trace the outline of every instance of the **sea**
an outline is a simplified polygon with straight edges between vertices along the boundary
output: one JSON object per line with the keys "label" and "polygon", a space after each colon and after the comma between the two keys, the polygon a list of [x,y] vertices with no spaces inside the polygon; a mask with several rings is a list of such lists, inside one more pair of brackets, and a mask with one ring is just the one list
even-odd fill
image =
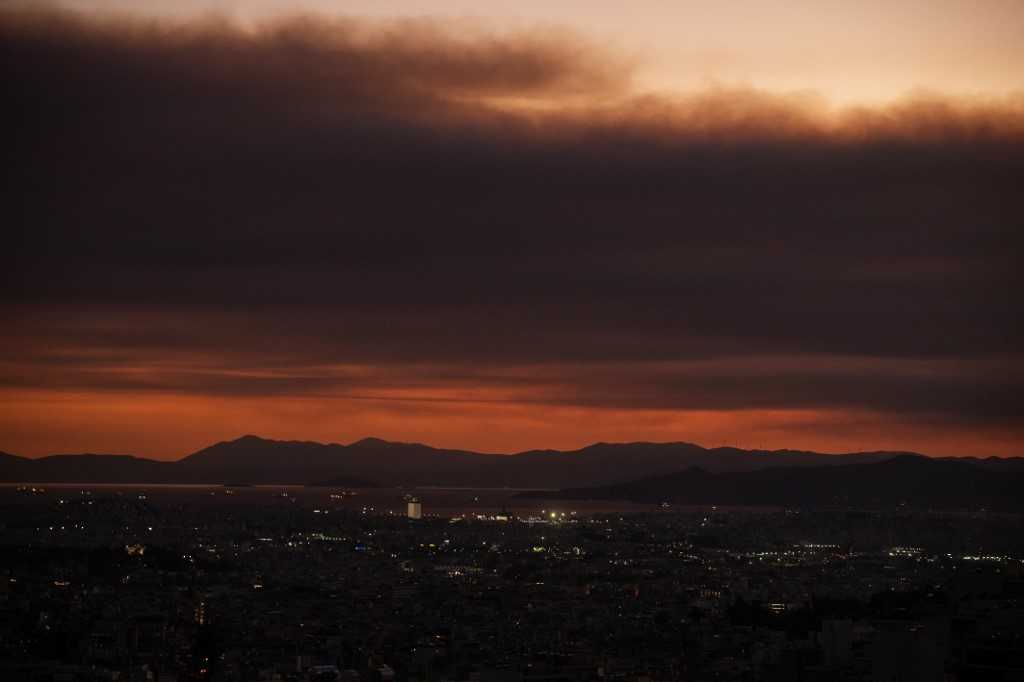
{"label": "sea", "polygon": [[222,507],[226,509],[276,505],[295,505],[312,509],[346,510],[371,514],[405,515],[409,500],[420,501],[423,517],[453,518],[463,516],[511,514],[520,517],[542,517],[552,513],[581,516],[606,513],[630,513],[662,511],[661,506],[623,501],[577,500],[560,500],[521,496],[523,490],[508,488],[407,487],[397,488],[344,488],[292,485],[244,485],[166,484],[0,483],[0,504],[30,507],[39,504],[51,504],[56,500],[119,498],[147,501],[156,506],[184,506],[194,508]]}

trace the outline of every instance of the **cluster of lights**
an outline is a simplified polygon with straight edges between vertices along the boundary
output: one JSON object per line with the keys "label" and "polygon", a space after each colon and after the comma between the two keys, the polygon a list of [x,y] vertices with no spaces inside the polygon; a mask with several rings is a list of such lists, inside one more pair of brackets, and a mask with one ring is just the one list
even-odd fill
{"label": "cluster of lights", "polygon": [[345,542],[349,540],[343,537],[330,535],[320,532],[308,533],[308,537],[313,540],[332,542]]}
{"label": "cluster of lights", "polygon": [[891,548],[888,553],[889,556],[894,556],[915,557],[920,555],[923,550],[919,547],[912,547],[896,546]]}
{"label": "cluster of lights", "polygon": [[533,524],[562,523],[568,521],[574,521],[577,514],[575,511],[565,512],[542,510],[540,516],[531,516],[520,519],[525,523],[532,525]]}

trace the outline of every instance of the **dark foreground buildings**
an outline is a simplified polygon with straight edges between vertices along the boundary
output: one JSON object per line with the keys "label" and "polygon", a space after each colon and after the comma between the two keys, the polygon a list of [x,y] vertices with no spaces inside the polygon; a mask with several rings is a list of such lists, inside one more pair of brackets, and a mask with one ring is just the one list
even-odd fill
{"label": "dark foreground buildings", "polygon": [[407,519],[400,493],[384,511],[356,497],[317,490],[295,495],[267,489],[158,491],[116,488],[4,492],[0,576],[0,678],[7,680],[283,680],[537,682],[699,680],[896,681],[939,680],[1024,680],[1024,583],[1020,518],[979,513],[937,514],[911,511],[656,509],[641,513],[573,513],[571,508],[461,513],[431,518],[430,495],[424,493],[424,519]]}

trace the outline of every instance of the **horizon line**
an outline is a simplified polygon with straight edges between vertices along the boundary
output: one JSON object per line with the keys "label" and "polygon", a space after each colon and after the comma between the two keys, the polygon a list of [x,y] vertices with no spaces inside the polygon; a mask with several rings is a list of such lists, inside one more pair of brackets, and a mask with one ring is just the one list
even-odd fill
{"label": "horizon line", "polygon": [[882,453],[914,455],[937,459],[1017,459],[1023,455],[951,455],[937,456],[917,451],[893,449],[854,450],[835,452],[798,448],[778,448],[746,447],[726,444],[711,446],[685,440],[661,441],[637,440],[633,441],[595,441],[581,447],[565,449],[551,448],[534,448],[510,452],[488,452],[456,447],[442,447],[420,442],[391,440],[374,436],[363,437],[347,443],[332,441],[327,442],[294,438],[271,438],[247,433],[232,439],[220,440],[192,451],[173,459],[165,459],[131,453],[102,452],[59,452],[34,456],[17,454],[6,450],[0,450],[2,454],[34,461],[57,457],[125,457],[161,463],[177,463],[209,448],[250,439],[273,443],[299,443],[329,447],[333,446],[349,448],[371,440],[392,446],[402,446],[421,447],[439,451],[458,452],[483,456],[512,457],[530,453],[546,452],[568,454],[599,446],[661,445],[684,445],[697,447],[710,452],[721,450],[740,450],[753,453],[774,453],[795,452],[810,453],[825,456],[838,456]]}

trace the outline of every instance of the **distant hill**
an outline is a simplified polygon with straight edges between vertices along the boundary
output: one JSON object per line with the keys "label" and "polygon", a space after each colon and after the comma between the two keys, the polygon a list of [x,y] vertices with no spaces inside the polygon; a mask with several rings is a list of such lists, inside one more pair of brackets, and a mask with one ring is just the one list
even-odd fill
{"label": "distant hill", "polygon": [[[691,443],[598,443],[573,451],[537,450],[510,455],[486,454],[368,438],[349,444],[270,440],[250,435],[206,447],[177,461],[167,462],[122,455],[58,455],[35,459],[0,454],[0,480],[22,482],[257,483],[303,484],[336,480],[371,482],[385,486],[422,486],[426,485],[557,489],[607,485],[641,477],[673,474],[697,467],[709,473],[754,471],[774,467],[830,467],[886,461],[904,453],[874,452],[833,455],[793,450],[757,451],[734,448],[707,449]],[[1014,460],[971,460],[974,467],[1007,470],[1015,468]]]}
{"label": "distant hill", "polygon": [[18,481],[26,480],[24,476],[28,476],[33,467],[32,462],[34,461],[27,458],[20,457],[4,452],[0,452],[0,476],[3,480]]}
{"label": "distant hill", "polygon": [[39,481],[56,482],[93,482],[116,483],[148,482],[159,483],[175,478],[176,468],[174,463],[157,461],[126,455],[82,454],[78,455],[61,454],[30,461],[34,478]]}
{"label": "distant hill", "polygon": [[687,505],[892,508],[903,504],[916,509],[986,509],[1004,511],[1024,511],[1024,472],[1011,468],[1005,471],[994,470],[991,462],[933,459],[918,455],[899,455],[882,461],[827,467],[774,467],[757,470],[714,473],[696,467],[675,473],[604,486],[565,489],[554,493],[525,493],[529,496],[562,499],[621,500],[651,503],[666,502]]}
{"label": "distant hill", "polygon": [[31,459],[0,453],[0,481],[17,482],[65,482],[72,483],[83,482],[128,483],[132,482],[161,483],[175,478],[176,463],[144,459],[126,455],[80,454],[59,454],[36,459]]}
{"label": "distant hill", "polygon": [[1024,472],[1024,457],[989,457],[985,458],[967,457],[960,458],[941,458],[944,460],[956,461],[974,464],[993,470],[1000,471],[1011,471]]}

